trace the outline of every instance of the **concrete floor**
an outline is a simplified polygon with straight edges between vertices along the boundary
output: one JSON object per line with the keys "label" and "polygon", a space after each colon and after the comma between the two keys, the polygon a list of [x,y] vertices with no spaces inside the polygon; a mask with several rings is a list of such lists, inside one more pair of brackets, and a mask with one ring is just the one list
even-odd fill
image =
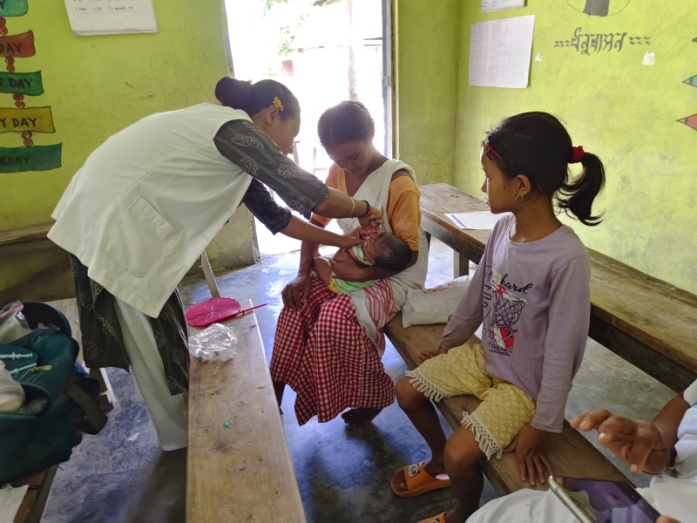
{"label": "concrete floor", "polygon": [[[385,409],[368,428],[348,430],[340,418],[322,425],[313,420],[303,427],[298,426],[293,413],[294,394],[288,390],[283,403],[285,430],[308,521],[313,523],[376,522],[413,522],[448,509],[453,500],[450,490],[439,491],[412,499],[396,498],[389,489],[389,478],[399,467],[428,457],[427,449],[396,403]],[[46,523],[70,522],[139,523],[184,522],[186,450],[161,453],[151,422],[131,376],[123,371],[110,369],[109,374],[118,402],[105,429],[98,436],[87,436],[58,472],[42,521]],[[567,419],[588,408],[604,406],[629,416],[649,418],[673,395],[671,391],[589,339],[585,360],[574,384],[567,407]],[[260,264],[218,276],[218,283],[224,295],[240,299],[251,298],[255,304],[269,303],[256,312],[268,358],[272,347],[275,320],[281,309],[280,291],[295,274],[298,258],[296,253],[265,255]],[[429,260],[428,287],[452,279],[452,253],[446,246],[434,240]],[[197,278],[182,285],[183,299],[188,305],[210,298],[205,283]],[[389,341],[383,362],[388,372],[396,381],[407,369]],[[482,503],[497,495],[487,483]],[[647,479],[633,476],[637,485],[645,485]],[[272,247],[285,253],[278,242]]]}

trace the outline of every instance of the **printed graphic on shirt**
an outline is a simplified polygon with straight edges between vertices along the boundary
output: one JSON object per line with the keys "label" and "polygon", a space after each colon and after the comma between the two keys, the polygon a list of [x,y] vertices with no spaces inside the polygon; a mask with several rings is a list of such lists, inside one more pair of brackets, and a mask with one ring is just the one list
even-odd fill
{"label": "printed graphic on shirt", "polygon": [[501,355],[510,356],[514,349],[515,341],[516,325],[527,302],[524,296],[534,284],[530,283],[520,286],[513,282],[508,281],[508,274],[501,275],[491,268],[485,279],[489,280],[488,291],[484,295],[485,316],[491,315],[490,321],[485,323],[485,333],[490,351]]}

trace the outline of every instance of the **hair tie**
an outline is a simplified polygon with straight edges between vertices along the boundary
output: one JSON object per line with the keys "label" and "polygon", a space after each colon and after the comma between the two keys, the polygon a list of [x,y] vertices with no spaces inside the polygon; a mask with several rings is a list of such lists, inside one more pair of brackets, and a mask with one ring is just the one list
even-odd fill
{"label": "hair tie", "polygon": [[585,154],[585,152],[583,148],[583,146],[574,146],[576,147],[572,147],[572,153],[570,158],[569,163],[577,163],[581,162],[582,159]]}
{"label": "hair tie", "polygon": [[505,162],[502,156],[487,142],[486,144],[487,150],[493,154],[497,159],[504,163],[506,163]]}
{"label": "hair tie", "polygon": [[281,101],[278,96],[275,96],[273,100],[273,104],[279,111],[283,111],[284,109],[284,107]]}

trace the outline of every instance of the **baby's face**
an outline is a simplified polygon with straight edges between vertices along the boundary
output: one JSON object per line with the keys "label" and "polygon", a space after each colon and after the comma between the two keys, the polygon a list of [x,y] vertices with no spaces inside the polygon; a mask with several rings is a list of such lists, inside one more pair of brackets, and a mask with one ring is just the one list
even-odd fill
{"label": "baby's face", "polygon": [[375,258],[383,254],[385,249],[385,237],[387,233],[382,233],[376,234],[368,237],[364,240],[363,247],[364,256],[365,256],[367,260],[374,262]]}

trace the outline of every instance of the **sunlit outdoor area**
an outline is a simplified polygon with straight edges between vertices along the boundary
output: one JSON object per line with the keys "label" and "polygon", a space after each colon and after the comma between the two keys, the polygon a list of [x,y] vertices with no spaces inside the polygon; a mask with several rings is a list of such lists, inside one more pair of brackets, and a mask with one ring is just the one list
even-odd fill
{"label": "sunlit outdoor area", "polygon": [[[295,160],[305,169],[324,180],[331,162],[324,152],[317,136],[317,120],[324,110],[344,100],[358,100],[366,106],[375,120],[376,133],[374,143],[379,150],[386,152],[385,111],[383,76],[384,65],[383,46],[383,0],[226,0],[230,44],[234,74],[239,79],[256,81],[266,78],[272,78],[286,84],[298,98],[302,113],[302,124],[295,146]],[[261,253],[282,252],[298,247],[297,242],[279,242],[277,237],[270,243],[270,235],[259,223],[257,229]]]}

